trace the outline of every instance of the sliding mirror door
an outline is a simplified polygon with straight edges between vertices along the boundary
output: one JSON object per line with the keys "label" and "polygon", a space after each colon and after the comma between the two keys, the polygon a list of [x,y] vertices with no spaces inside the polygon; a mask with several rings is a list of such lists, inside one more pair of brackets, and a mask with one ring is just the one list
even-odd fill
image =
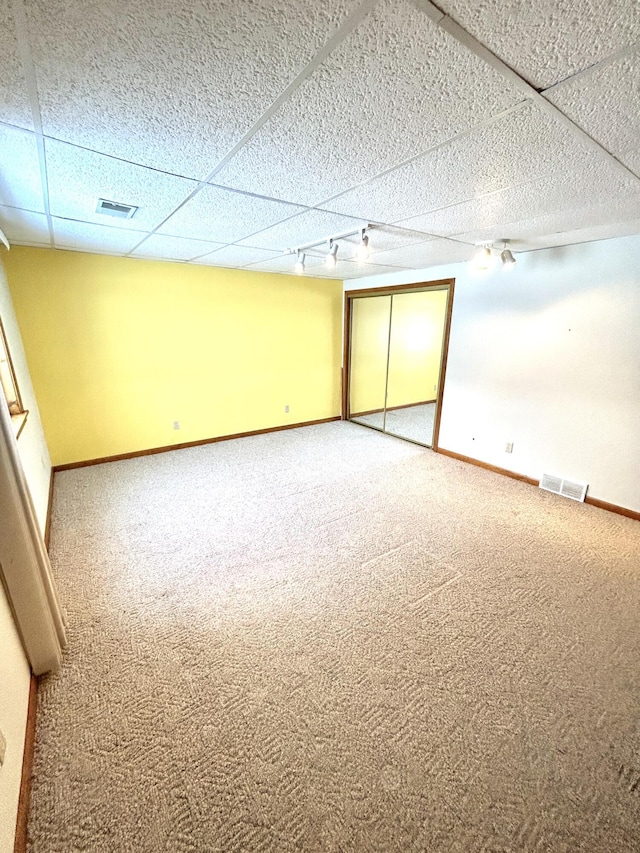
{"label": "sliding mirror door", "polygon": [[347,419],[429,447],[436,443],[439,418],[439,404],[442,388],[453,293],[453,280],[413,287],[390,288],[381,293],[347,291],[347,387],[345,401]]}
{"label": "sliding mirror door", "polygon": [[385,406],[390,322],[391,320],[391,296],[353,299],[351,315],[351,342],[349,400],[350,419],[383,431],[385,424]]}
{"label": "sliding mirror door", "polygon": [[428,446],[432,446],[447,301],[447,290],[433,290],[410,293],[393,294],[391,327],[389,345],[385,432],[390,433]]}

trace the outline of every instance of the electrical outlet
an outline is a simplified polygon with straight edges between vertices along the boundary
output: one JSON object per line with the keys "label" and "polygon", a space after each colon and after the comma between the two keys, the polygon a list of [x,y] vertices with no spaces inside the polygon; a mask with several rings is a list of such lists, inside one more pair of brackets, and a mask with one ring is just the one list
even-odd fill
{"label": "electrical outlet", "polygon": [[4,735],[0,730],[0,768],[4,763],[6,751],[6,740]]}
{"label": "electrical outlet", "polygon": [[510,453],[514,452],[513,451],[513,443],[511,442],[507,442],[505,446],[505,452]]}
{"label": "electrical outlet", "polygon": [[287,403],[284,408],[285,413],[289,413],[290,409],[290,407]]}
{"label": "electrical outlet", "polygon": [[174,430],[178,430],[181,428],[180,424],[181,423],[177,420],[173,422],[173,428]]}

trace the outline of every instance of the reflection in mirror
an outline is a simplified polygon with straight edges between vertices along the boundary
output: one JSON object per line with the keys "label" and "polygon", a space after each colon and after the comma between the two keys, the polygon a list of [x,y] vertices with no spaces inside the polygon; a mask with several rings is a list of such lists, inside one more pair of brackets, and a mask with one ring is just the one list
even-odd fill
{"label": "reflection in mirror", "polygon": [[377,296],[356,298],[352,300],[351,322],[351,337],[349,396],[349,412],[352,420],[380,429],[384,429],[385,415],[385,402],[391,304],[391,296]]}
{"label": "reflection in mirror", "polygon": [[447,302],[447,290],[429,290],[427,291],[402,293],[393,295],[391,328],[390,332],[385,432],[430,446],[433,442],[433,434]]}

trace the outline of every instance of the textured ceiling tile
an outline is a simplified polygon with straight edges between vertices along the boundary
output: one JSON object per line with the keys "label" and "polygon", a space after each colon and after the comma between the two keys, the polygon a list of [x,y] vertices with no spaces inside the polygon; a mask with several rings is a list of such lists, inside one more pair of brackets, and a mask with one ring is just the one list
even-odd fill
{"label": "textured ceiling tile", "polygon": [[606,204],[599,204],[568,211],[524,219],[510,224],[506,235],[503,224],[458,235],[460,239],[473,243],[480,243],[490,241],[499,241],[506,236],[509,240],[509,245],[516,250],[528,249],[532,247],[563,245],[559,240],[562,235],[570,232],[574,235],[579,232],[592,230],[603,231],[609,236],[621,236],[629,232],[627,223],[634,223],[640,216],[640,194],[626,199],[610,201]]}
{"label": "textured ceiling tile", "polygon": [[24,128],[33,129],[32,114],[16,37],[14,19],[6,2],[0,8],[0,120]]}
{"label": "textured ceiling tile", "polygon": [[522,98],[498,74],[451,38],[410,3],[386,0],[361,24],[216,177],[217,183],[312,205],[393,166],[517,103]]}
{"label": "textured ceiling tile", "polygon": [[630,151],[626,152],[618,158],[636,175],[640,178],[640,149]]}
{"label": "textured ceiling tile", "polygon": [[357,0],[323,0],[308,4],[289,0],[179,0],[110,0],[69,0],[53,3],[48,0],[26,0],[45,134],[190,177],[203,178],[226,152],[236,143],[329,38],[349,13],[359,5]]}
{"label": "textured ceiling tile", "polygon": [[446,240],[432,240],[428,242],[378,253],[373,257],[373,261],[377,263],[406,268],[420,268],[439,263],[443,255],[447,257],[461,255],[465,257],[469,254],[469,247],[460,245]]}
{"label": "textured ceiling tile", "polygon": [[304,212],[292,219],[274,226],[242,241],[242,244],[262,248],[268,248],[277,251],[284,251],[317,241],[323,240],[346,231],[354,230],[369,223],[365,221],[331,213],[326,211],[313,210]]}
{"label": "textured ceiling tile", "polygon": [[[150,234],[132,254],[132,257],[162,259],[187,261],[205,254],[219,248],[220,244],[156,234]],[[142,239],[143,235],[139,235],[138,239]]]}
{"label": "textured ceiling tile", "polygon": [[[235,242],[286,218],[301,212],[303,208],[267,199],[233,192],[228,190],[206,185],[190,200],[167,220],[158,232],[176,236],[207,240],[225,244]],[[254,245],[261,247],[259,243]]]}
{"label": "textured ceiling tile", "polygon": [[335,269],[328,277],[332,277],[344,280],[350,280],[380,274],[388,273],[409,268],[409,265],[400,264],[394,265],[389,264],[361,263],[346,260],[338,263]]}
{"label": "textured ceiling tile", "polygon": [[640,235],[640,218],[620,223],[610,223],[556,234],[551,237],[534,235],[527,240],[529,249],[549,248],[627,236]]}
{"label": "textured ceiling tile", "polygon": [[518,185],[458,204],[405,220],[402,224],[407,227],[420,229],[447,236],[502,224],[506,237],[509,232],[509,223],[523,219],[593,204],[594,198],[604,202],[617,197],[627,197],[638,192],[640,183],[632,178],[627,178],[617,167],[589,151],[579,169],[557,171],[540,179]]}
{"label": "textured ceiling tile", "polygon": [[[269,260],[262,260],[247,266],[248,269],[253,269],[261,271],[294,274],[295,272],[296,254],[282,254]],[[318,256],[312,256],[308,252],[305,261],[305,268],[307,272],[313,271],[311,274],[317,277],[324,277],[325,268],[323,258]]]}
{"label": "textured ceiling tile", "polygon": [[140,239],[140,233],[128,230],[82,222],[53,218],[54,235],[55,243],[58,248],[67,248],[81,251],[103,253],[117,255],[124,255],[131,251]]}
{"label": "textured ceiling tile", "polygon": [[520,0],[438,0],[437,6],[452,18],[536,88],[545,88],[594,64],[617,50],[640,40],[640,4],[635,0],[540,0],[532,3]]}
{"label": "textured ceiling tile", "polygon": [[[60,142],[46,139],[45,144],[51,213],[56,216],[93,222],[97,224],[141,231],[150,231],[162,222],[188,194],[198,186],[196,182],[172,176]],[[95,211],[99,197],[140,207],[131,219],[110,218]]]}
{"label": "textured ceiling tile", "polygon": [[618,154],[636,146],[640,137],[640,48],[631,55],[612,63],[599,66],[591,71],[561,85],[551,91],[547,96],[560,110],[612,153]]}
{"label": "textured ceiling tile", "polygon": [[37,212],[45,212],[38,154],[35,135],[29,132],[0,125],[0,204],[21,208]]}
{"label": "textured ceiling tile", "polygon": [[10,242],[39,245],[50,245],[50,238],[46,214],[36,213],[9,207],[0,206],[0,227]]}
{"label": "textured ceiling tile", "polygon": [[367,183],[327,203],[327,207],[332,210],[385,222],[395,222],[482,194],[534,179],[551,170],[561,171],[588,156],[594,156],[566,127],[530,102],[503,118],[437,149],[414,161]]}
{"label": "textured ceiling tile", "polygon": [[218,266],[241,267],[251,264],[272,259],[279,254],[273,251],[246,247],[235,245],[228,245],[196,259],[194,262],[209,265]]}

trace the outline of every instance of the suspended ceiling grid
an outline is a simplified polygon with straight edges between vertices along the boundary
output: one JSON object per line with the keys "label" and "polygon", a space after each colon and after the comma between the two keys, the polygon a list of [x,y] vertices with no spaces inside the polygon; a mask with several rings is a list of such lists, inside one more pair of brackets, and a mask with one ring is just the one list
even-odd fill
{"label": "suspended ceiling grid", "polygon": [[[322,264],[325,245],[307,251],[308,274],[347,279],[468,259],[475,243],[508,239],[515,252],[640,232],[640,4],[635,0],[443,0],[436,6],[427,0],[320,0],[310,4],[289,0],[111,0],[6,0],[0,9],[0,226],[12,243],[277,272],[292,272],[291,249],[372,223],[370,258],[363,264],[355,262],[356,237],[340,240],[338,263],[332,272]],[[138,206],[132,219],[114,219],[95,212],[98,197]]]}

